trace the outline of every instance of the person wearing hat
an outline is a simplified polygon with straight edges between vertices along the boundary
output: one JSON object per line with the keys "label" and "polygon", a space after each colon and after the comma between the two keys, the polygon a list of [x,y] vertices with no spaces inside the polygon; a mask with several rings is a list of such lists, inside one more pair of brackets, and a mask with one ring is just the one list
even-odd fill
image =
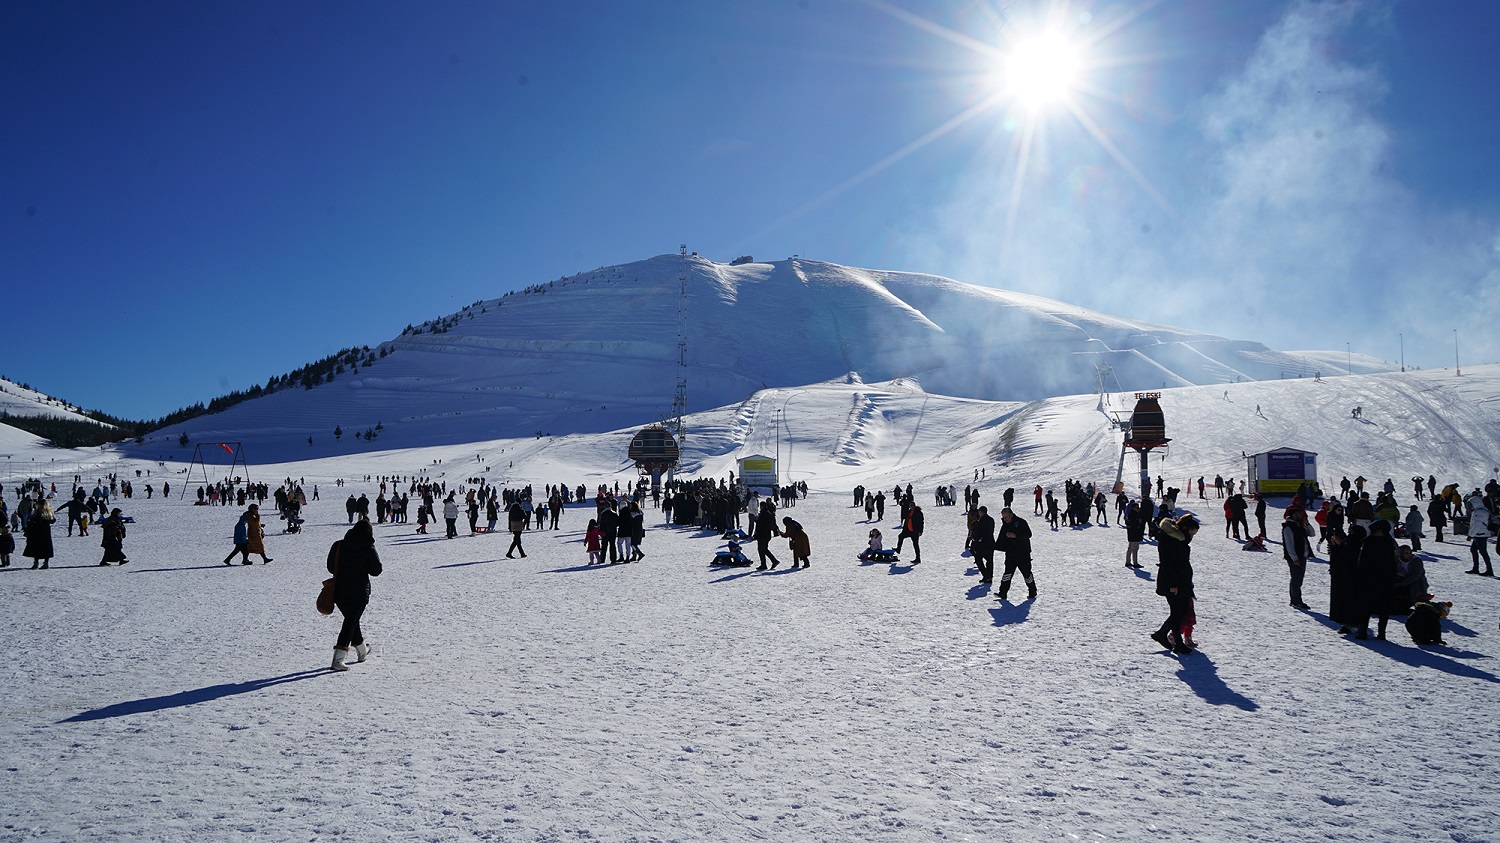
{"label": "person wearing hat", "polygon": [[1313,556],[1310,540],[1314,534],[1313,528],[1308,522],[1306,509],[1294,506],[1287,509],[1282,527],[1282,539],[1284,556],[1289,566],[1289,605],[1304,611],[1310,607],[1303,602],[1301,590],[1308,560]]}
{"label": "person wearing hat", "polygon": [[1412,504],[1404,520],[1407,537],[1410,541],[1412,551],[1421,551],[1422,530],[1425,522],[1417,506]]}

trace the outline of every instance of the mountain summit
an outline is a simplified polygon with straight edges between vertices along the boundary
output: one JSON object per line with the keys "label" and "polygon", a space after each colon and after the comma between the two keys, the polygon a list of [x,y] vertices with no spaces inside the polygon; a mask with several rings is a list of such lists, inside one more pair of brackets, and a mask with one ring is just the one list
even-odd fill
{"label": "mountain summit", "polygon": [[665,255],[557,279],[468,306],[458,313],[411,327],[347,372],[341,370],[307,388],[290,387],[152,435],[153,449],[183,433],[242,438],[251,433],[321,449],[334,446],[335,427],[352,435],[378,430],[383,445],[445,444],[502,437],[606,431],[658,420],[669,412],[678,375],[678,323],[683,311],[688,408],[697,411],[741,402],[757,390],[840,380],[880,382],[900,379],[927,392],[986,400],[1015,401],[1096,391],[1101,376],[1107,389],[1121,391],[1310,375],[1319,362],[1254,343],[1123,319],[1035,296],[981,287],[931,275],[854,268],[805,259],[721,264],[696,256]]}

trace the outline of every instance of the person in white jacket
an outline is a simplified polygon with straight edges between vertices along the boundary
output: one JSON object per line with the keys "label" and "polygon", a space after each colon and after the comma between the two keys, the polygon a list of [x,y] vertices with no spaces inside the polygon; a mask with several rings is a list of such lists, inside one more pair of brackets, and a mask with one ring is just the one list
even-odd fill
{"label": "person in white jacket", "polygon": [[[1492,565],[1487,546],[1488,540],[1493,534],[1489,526],[1491,515],[1480,496],[1476,495],[1469,500],[1473,505],[1470,515],[1469,532],[1472,568],[1466,573],[1487,576],[1494,576]],[[1485,571],[1481,572],[1478,565],[1483,558]]]}

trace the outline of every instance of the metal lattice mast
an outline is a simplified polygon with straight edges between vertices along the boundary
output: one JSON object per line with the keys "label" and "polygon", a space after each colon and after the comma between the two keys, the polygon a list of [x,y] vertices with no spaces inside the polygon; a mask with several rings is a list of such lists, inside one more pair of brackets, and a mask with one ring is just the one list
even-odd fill
{"label": "metal lattice mast", "polygon": [[672,430],[681,450],[685,441],[684,416],[686,412],[687,369],[686,362],[687,328],[687,263],[686,244],[680,245],[680,254],[683,258],[684,268],[679,277],[680,288],[679,295],[678,328],[678,370],[672,408]]}

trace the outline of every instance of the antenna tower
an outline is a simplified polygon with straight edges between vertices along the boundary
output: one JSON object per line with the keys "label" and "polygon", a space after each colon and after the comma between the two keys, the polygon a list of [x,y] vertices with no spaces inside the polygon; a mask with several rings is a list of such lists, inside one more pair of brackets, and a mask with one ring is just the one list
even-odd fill
{"label": "antenna tower", "polygon": [[683,259],[683,270],[679,277],[678,339],[677,343],[678,357],[678,371],[672,407],[672,431],[681,450],[685,439],[683,418],[686,412],[687,369],[686,365],[687,319],[687,248],[684,243],[680,248],[680,255]]}

